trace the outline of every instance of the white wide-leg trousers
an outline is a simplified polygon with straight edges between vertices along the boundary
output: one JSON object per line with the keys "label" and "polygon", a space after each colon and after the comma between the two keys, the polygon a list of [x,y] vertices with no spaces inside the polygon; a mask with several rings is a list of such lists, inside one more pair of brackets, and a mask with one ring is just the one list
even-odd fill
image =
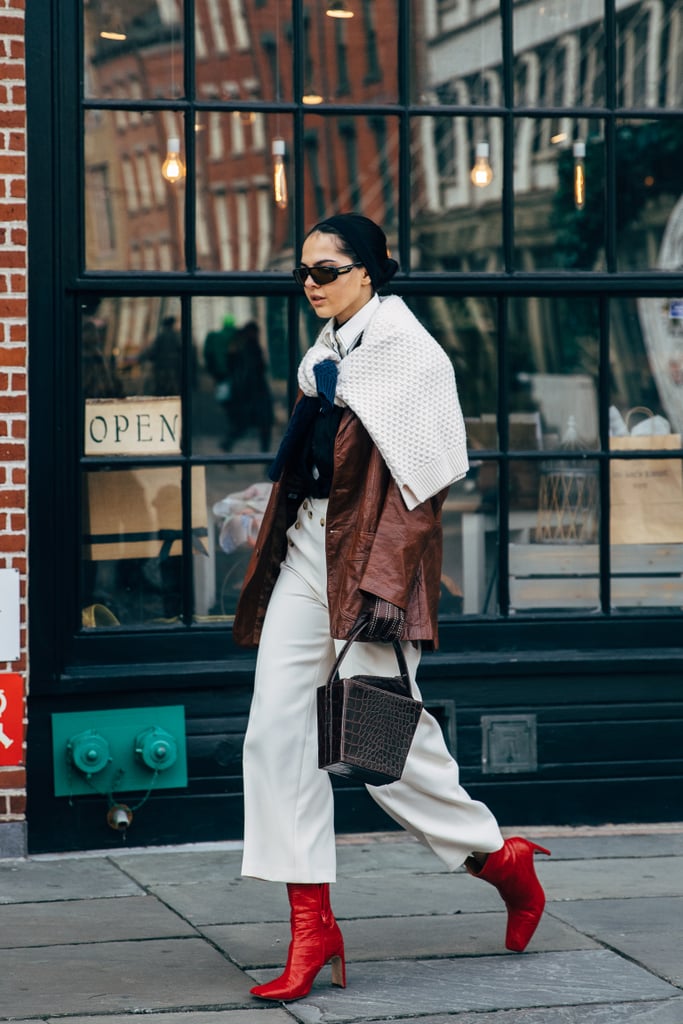
{"label": "white wide-leg trousers", "polygon": [[[325,682],[343,642],[330,639],[326,589],[325,532],[326,501],[307,499],[299,508],[296,523],[289,529],[287,555],[270,600],[257,657],[255,685],[243,754],[245,817],[243,875],[275,881],[305,883],[335,882],[336,875],[333,796],[329,775],[317,766],[316,688]],[[496,820],[484,803],[473,801],[459,784],[459,768],[448,751],[440,726],[428,712],[423,711],[401,780],[382,787],[366,787],[375,801],[395,820],[434,852],[453,871],[474,851],[493,852],[504,844]],[[364,674],[392,675],[396,672],[396,658],[391,644],[355,643],[348,652],[342,665],[343,675]],[[421,699],[415,679],[421,653],[411,643],[403,644],[415,698]]]}

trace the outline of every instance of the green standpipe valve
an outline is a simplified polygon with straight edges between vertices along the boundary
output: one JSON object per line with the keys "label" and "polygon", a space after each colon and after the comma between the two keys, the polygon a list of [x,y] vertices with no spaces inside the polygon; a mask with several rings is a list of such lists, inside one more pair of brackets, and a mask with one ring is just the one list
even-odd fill
{"label": "green standpipe valve", "polygon": [[111,761],[110,749],[107,740],[94,730],[87,730],[70,738],[67,744],[67,756],[75,768],[88,777],[98,773],[104,769]]}
{"label": "green standpipe valve", "polygon": [[139,760],[150,770],[159,771],[170,768],[177,760],[178,752],[177,743],[173,735],[161,728],[152,726],[139,733],[135,742],[135,753]]}

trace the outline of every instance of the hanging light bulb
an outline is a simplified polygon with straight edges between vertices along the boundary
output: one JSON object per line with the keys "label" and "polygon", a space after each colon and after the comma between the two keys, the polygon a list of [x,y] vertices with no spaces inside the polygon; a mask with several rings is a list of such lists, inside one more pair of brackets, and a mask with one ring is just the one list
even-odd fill
{"label": "hanging light bulb", "polygon": [[280,209],[286,209],[288,204],[288,194],[287,183],[284,159],[285,153],[285,139],[277,137],[273,139],[272,144],[273,168],[273,191],[275,204]]}
{"label": "hanging light bulb", "polygon": [[162,165],[161,172],[163,176],[169,183],[173,184],[185,177],[186,171],[185,165],[180,155],[180,140],[176,137],[169,137],[167,145],[167,155]]}
{"label": "hanging light bulb", "polygon": [[483,188],[489,186],[493,178],[493,172],[489,162],[489,145],[487,142],[477,143],[476,150],[476,159],[470,175],[471,181],[476,187]]}
{"label": "hanging light bulb", "polygon": [[303,104],[308,105],[316,105],[323,102],[323,96],[319,94],[311,87],[302,97]]}
{"label": "hanging light bulb", "polygon": [[113,41],[122,41],[126,40],[127,36],[123,31],[119,30],[104,30],[100,32],[100,38]]}
{"label": "hanging light bulb", "polygon": [[573,145],[574,168],[573,181],[574,203],[576,209],[581,210],[584,208],[586,199],[585,182],[585,153],[586,151],[585,142],[577,141]]}
{"label": "hanging light bulb", "polygon": [[354,17],[354,12],[346,6],[345,0],[332,0],[326,11],[326,15],[331,18],[344,19],[349,19]]}

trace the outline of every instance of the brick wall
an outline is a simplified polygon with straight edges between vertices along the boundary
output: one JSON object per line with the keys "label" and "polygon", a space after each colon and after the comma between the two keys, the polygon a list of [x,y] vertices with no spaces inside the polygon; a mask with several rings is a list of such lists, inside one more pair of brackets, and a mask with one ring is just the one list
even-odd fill
{"label": "brick wall", "polygon": [[[0,568],[18,570],[20,574],[21,600],[21,660],[10,663],[0,662],[0,672],[19,673],[27,686],[26,605],[27,560],[27,307],[26,131],[25,126],[24,0],[0,0]],[[13,756],[19,765],[0,766],[0,856],[23,852],[26,792],[24,753]]]}

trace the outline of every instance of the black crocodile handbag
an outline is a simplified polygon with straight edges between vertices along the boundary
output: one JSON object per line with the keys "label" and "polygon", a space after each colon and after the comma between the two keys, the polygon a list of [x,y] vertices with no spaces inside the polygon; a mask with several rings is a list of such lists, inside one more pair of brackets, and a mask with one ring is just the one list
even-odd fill
{"label": "black crocodile handbag", "polygon": [[362,630],[361,624],[351,635],[340,652],[325,684],[317,688],[317,706],[319,767],[332,774],[377,786],[397,781],[401,777],[422,709],[424,704],[412,698],[406,661],[399,641],[393,644],[400,674],[394,677],[360,676],[340,678],[339,667],[350,646]]}

